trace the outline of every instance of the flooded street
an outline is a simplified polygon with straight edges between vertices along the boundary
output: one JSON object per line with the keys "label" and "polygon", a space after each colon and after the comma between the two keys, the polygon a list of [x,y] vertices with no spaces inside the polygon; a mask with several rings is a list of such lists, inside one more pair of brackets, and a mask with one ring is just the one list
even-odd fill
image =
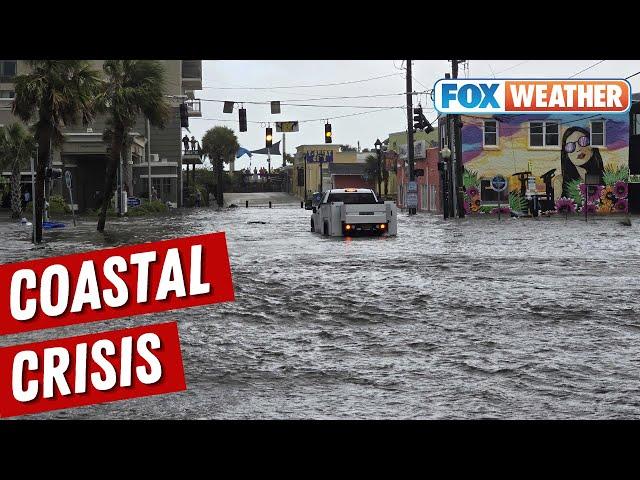
{"label": "flooded street", "polygon": [[615,218],[598,218],[586,224],[583,220],[558,218],[516,219],[478,218],[444,222],[440,217],[423,214],[412,217],[400,214],[397,238],[324,238],[309,231],[310,212],[293,205],[274,208],[199,209],[160,217],[109,220],[105,236],[95,232],[95,220],[83,219],[78,226],[45,232],[46,246],[35,249],[29,242],[29,229],[2,219],[0,257],[2,263],[218,231],[226,232],[236,297],[236,302],[1,337],[0,346],[178,320],[187,385],[185,392],[33,415],[25,418],[207,418],[218,419],[323,418],[438,419],[487,418],[545,419],[570,418],[640,418],[640,219],[634,218],[632,227],[624,227]]}

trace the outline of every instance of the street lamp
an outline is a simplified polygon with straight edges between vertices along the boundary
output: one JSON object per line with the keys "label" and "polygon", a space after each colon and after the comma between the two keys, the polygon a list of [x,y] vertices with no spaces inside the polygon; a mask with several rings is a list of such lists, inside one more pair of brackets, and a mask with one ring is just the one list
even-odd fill
{"label": "street lamp", "polygon": [[448,160],[451,156],[451,151],[449,148],[445,146],[440,152],[440,153],[443,158],[443,159]]}
{"label": "street lamp", "polygon": [[378,138],[374,144],[377,155],[378,164],[377,167],[377,173],[378,193],[379,198],[381,194],[380,189],[381,191],[381,163],[382,143]]}

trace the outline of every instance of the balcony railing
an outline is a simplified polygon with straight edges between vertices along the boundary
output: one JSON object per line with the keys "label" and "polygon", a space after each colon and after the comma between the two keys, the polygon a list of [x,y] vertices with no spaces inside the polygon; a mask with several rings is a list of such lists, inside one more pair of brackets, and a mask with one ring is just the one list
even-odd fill
{"label": "balcony railing", "polygon": [[200,100],[187,100],[183,103],[185,103],[187,107],[187,112],[189,117],[200,117],[201,115],[201,104]]}
{"label": "balcony railing", "polygon": [[0,83],[14,83],[15,75],[0,75]]}

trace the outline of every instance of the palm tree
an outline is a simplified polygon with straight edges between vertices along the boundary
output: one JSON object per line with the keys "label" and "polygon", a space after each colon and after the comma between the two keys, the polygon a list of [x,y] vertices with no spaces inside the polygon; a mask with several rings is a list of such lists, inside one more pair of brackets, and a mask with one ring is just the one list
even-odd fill
{"label": "palm tree", "polygon": [[9,167],[11,171],[11,202],[12,218],[22,218],[21,177],[20,169],[25,166],[28,162],[35,149],[35,139],[18,123],[14,123],[0,128],[0,165]]}
{"label": "palm tree", "polygon": [[380,197],[381,184],[380,167],[377,155],[370,154],[366,157],[365,161],[366,163],[365,168],[365,172],[370,179],[375,179],[378,185],[377,193]]}
{"label": "palm tree", "polygon": [[93,101],[100,85],[99,72],[92,69],[87,61],[77,60],[32,60],[28,62],[32,72],[15,78],[15,97],[12,108],[13,113],[26,123],[36,120],[33,126],[35,138],[39,146],[36,167],[36,190],[35,195],[36,209],[35,242],[40,243],[42,239],[42,221],[44,202],[44,192],[45,170],[49,160],[52,148],[60,147],[64,140],[62,131],[63,127],[77,123],[80,118],[85,125],[92,121],[94,113]]}
{"label": "palm tree", "polygon": [[238,140],[233,130],[227,127],[221,126],[216,126],[206,132],[202,139],[202,152],[208,156],[217,174],[216,200],[219,207],[223,207],[222,176],[224,163],[229,163],[235,156],[239,148]]}
{"label": "palm tree", "polygon": [[107,211],[113,197],[115,180],[118,167],[121,161],[121,157],[128,135],[140,115],[144,115],[153,126],[163,128],[169,116],[170,108],[164,97],[164,69],[160,61],[150,60],[106,60],[103,66],[106,77],[105,89],[98,97],[98,105],[101,111],[106,111],[109,115],[108,128],[105,132],[105,137],[111,144],[111,151],[105,178],[103,202],[101,208],[97,228],[100,232],[104,231]]}

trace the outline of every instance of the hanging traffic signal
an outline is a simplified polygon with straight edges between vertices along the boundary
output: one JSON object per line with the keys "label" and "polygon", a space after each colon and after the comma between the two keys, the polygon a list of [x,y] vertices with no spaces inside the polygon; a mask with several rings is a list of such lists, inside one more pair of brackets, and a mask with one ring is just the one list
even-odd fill
{"label": "hanging traffic signal", "polygon": [[326,123],[325,126],[325,143],[332,143],[332,132],[331,125],[330,123]]}
{"label": "hanging traffic signal", "polygon": [[247,130],[247,120],[246,109],[244,108],[240,108],[239,111],[239,128],[240,132],[246,132]]}
{"label": "hanging traffic signal", "polygon": [[189,128],[189,124],[188,109],[186,103],[181,103],[180,106],[180,119],[181,127],[184,128]]}
{"label": "hanging traffic signal", "polygon": [[56,179],[60,179],[62,176],[62,170],[58,168],[56,168],[46,167],[45,172],[45,178],[51,180]]}
{"label": "hanging traffic signal", "polygon": [[270,127],[269,126],[266,130],[265,138],[266,148],[270,148],[272,145],[272,138],[273,140],[272,133],[272,128]]}
{"label": "hanging traffic signal", "polygon": [[420,106],[418,107],[413,109],[414,115],[414,130],[421,130],[422,120],[423,116],[422,107]]}
{"label": "hanging traffic signal", "polygon": [[423,113],[422,106],[417,106],[419,107],[413,109],[414,111],[414,130],[424,130],[427,134],[435,130],[430,123],[426,118]]}

